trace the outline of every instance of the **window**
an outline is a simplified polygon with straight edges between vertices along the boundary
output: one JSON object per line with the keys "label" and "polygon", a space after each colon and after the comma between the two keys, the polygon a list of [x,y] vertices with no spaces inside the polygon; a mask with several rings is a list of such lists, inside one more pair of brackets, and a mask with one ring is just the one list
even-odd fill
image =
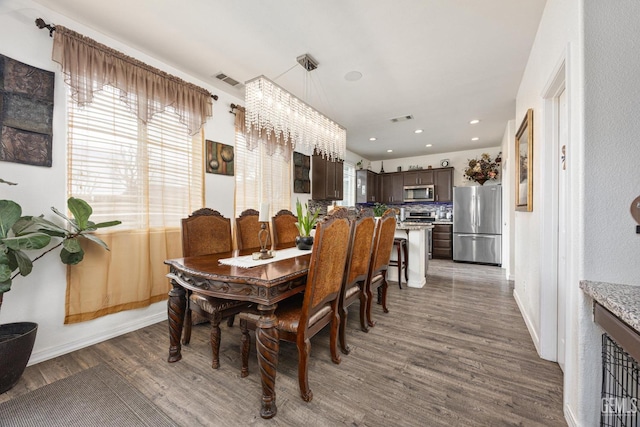
{"label": "window", "polygon": [[337,203],[342,206],[356,206],[355,193],[355,176],[356,174],[355,169],[355,165],[352,163],[344,161],[343,166],[344,185],[343,190],[343,200]]}
{"label": "window", "polygon": [[280,153],[267,156],[265,144],[260,143],[253,151],[248,150],[245,137],[240,131],[236,131],[236,141],[235,145],[236,159],[236,190],[235,216],[238,217],[242,211],[250,208],[259,210],[262,202],[270,203],[270,217],[274,216],[281,209],[291,210],[291,189],[292,161],[286,162]]}
{"label": "window", "polygon": [[68,190],[70,195],[87,200],[93,206],[95,221],[118,219],[124,223],[118,228],[141,229],[160,227],[180,227],[180,219],[202,206],[203,195],[202,148],[197,146],[202,140],[198,137],[195,142],[173,112],[157,113],[146,126],[132,114],[113,88],[106,86],[104,90],[97,92],[93,102],[84,107],[79,107],[70,99],[69,119]]}
{"label": "window", "polygon": [[116,90],[108,86],[95,94],[94,100],[84,107],[78,107],[69,95],[68,102],[68,195],[85,199],[93,208],[92,221],[122,220],[122,225],[109,230],[100,236],[110,248],[110,252],[87,245],[83,262],[69,269],[65,323],[74,323],[129,309],[144,307],[167,298],[166,259],[181,257],[181,243],[180,220],[203,205],[203,191],[202,134],[192,138],[176,114],[170,111],[155,114],[146,124],[135,117],[121,100]]}

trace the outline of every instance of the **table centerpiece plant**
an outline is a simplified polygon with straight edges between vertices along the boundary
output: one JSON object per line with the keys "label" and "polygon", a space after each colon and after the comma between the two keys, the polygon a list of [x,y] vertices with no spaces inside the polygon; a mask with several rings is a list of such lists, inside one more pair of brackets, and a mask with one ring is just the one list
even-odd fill
{"label": "table centerpiece plant", "polygon": [[[65,228],[41,216],[22,216],[22,206],[11,200],[0,200],[0,309],[2,305],[4,294],[10,290],[14,279],[19,275],[26,276],[32,272],[34,262],[55,250],[61,248],[59,255],[61,262],[68,265],[75,265],[82,261],[84,252],[80,244],[81,238],[94,242],[108,250],[106,243],[91,233],[98,229],[119,225],[121,221],[110,221],[97,224],[89,220],[92,210],[91,206],[84,200],[72,197],[68,199],[67,206],[73,217],[70,218],[53,207],[52,211],[65,222]],[[37,330],[37,324],[32,322],[20,322],[0,325],[0,394],[12,388],[20,378],[30,357]],[[27,255],[27,251],[38,250],[45,250],[33,259]],[[60,239],[54,246],[47,248],[54,239]],[[0,183],[14,185],[16,184],[0,179]]]}
{"label": "table centerpiece plant", "polygon": [[313,244],[313,236],[311,236],[311,231],[314,227],[318,219],[319,213],[319,209],[317,209],[313,212],[309,209],[307,203],[304,204],[304,209],[298,198],[296,204],[297,221],[295,224],[300,235],[296,237],[296,246],[300,249],[311,249]]}
{"label": "table centerpiece plant", "polygon": [[478,158],[469,160],[467,166],[464,171],[465,178],[471,181],[477,182],[482,186],[487,180],[496,180],[500,172],[501,156],[501,152],[493,160],[488,153],[484,153]]}

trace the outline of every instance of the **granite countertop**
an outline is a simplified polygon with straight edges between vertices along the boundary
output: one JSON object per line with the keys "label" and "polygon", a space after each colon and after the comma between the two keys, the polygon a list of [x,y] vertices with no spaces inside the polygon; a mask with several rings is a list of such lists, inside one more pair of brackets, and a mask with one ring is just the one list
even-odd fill
{"label": "granite countertop", "polygon": [[588,295],[635,330],[640,333],[640,286],[582,280],[579,287]]}
{"label": "granite countertop", "polygon": [[453,221],[451,220],[437,220],[432,223],[437,224],[453,225]]}
{"label": "granite countertop", "polygon": [[396,229],[399,230],[413,230],[428,229],[433,228],[433,224],[431,223],[420,223],[414,222],[416,223],[406,222],[398,222],[396,225]]}

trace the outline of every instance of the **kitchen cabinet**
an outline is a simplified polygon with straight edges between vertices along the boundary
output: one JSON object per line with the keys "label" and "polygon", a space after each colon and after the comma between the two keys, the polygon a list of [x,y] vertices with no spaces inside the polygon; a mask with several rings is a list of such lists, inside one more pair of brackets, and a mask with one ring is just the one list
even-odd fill
{"label": "kitchen cabinet", "polygon": [[356,170],[356,203],[367,203],[380,201],[379,180],[379,175],[369,170]]}
{"label": "kitchen cabinet", "polygon": [[387,173],[380,175],[381,181],[381,203],[402,203],[403,199],[404,173]]}
{"label": "kitchen cabinet", "polygon": [[432,233],[432,258],[447,259],[452,259],[452,224],[435,224]]}
{"label": "kitchen cabinet", "polygon": [[433,170],[434,196],[434,200],[437,202],[453,202],[453,168],[439,168]]}
{"label": "kitchen cabinet", "polygon": [[311,191],[312,199],[317,200],[342,200],[343,196],[343,160],[332,161],[317,154],[312,155],[312,187]]}
{"label": "kitchen cabinet", "polygon": [[434,185],[433,169],[426,169],[424,170],[418,170],[414,171],[404,172],[404,184],[402,184],[406,186],[417,185]]}

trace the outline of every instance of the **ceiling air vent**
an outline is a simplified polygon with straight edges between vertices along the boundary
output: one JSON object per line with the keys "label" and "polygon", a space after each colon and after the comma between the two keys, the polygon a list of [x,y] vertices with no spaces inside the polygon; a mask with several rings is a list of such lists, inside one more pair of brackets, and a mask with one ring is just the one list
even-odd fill
{"label": "ceiling air vent", "polygon": [[240,85],[240,82],[232,78],[221,72],[217,74],[216,73],[215,77],[220,80],[232,86],[236,87],[236,86]]}
{"label": "ceiling air vent", "polygon": [[394,123],[410,120],[414,119],[412,115],[404,115],[406,116],[401,116],[390,119],[391,122]]}

